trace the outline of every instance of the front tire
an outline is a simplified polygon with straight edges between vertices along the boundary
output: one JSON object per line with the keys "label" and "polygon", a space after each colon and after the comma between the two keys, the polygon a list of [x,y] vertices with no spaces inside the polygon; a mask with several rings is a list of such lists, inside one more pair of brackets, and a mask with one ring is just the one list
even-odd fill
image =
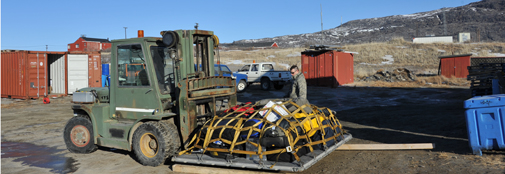
{"label": "front tire", "polygon": [[[157,122],[146,122],[138,127],[133,135],[133,150],[138,160],[142,165],[149,166],[158,166],[166,161],[165,160],[175,154],[180,145],[178,137],[173,138],[173,134],[177,135],[177,130],[172,130],[176,125],[170,126],[166,126],[170,124],[166,124]],[[175,145],[177,142],[179,145]]]}
{"label": "front tire", "polygon": [[237,86],[237,92],[239,92],[239,93],[244,91],[247,87],[247,83],[243,80],[240,80],[240,81]]}
{"label": "front tire", "polygon": [[79,116],[75,117],[72,117],[67,123],[64,129],[64,141],[66,145],[68,150],[73,153],[90,153],[96,150],[97,148],[94,141],[94,137],[92,124],[90,120],[84,117]]}
{"label": "front tire", "polygon": [[267,78],[262,78],[261,81],[261,88],[266,91],[268,91],[270,89],[271,85],[270,83],[271,83],[269,79]]}

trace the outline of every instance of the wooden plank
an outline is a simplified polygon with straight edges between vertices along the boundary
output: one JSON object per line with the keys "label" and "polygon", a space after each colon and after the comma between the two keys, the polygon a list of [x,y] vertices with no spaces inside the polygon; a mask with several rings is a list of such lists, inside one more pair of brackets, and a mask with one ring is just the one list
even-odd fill
{"label": "wooden plank", "polygon": [[423,149],[433,149],[435,145],[432,143],[417,143],[413,144],[344,144],[335,150],[404,150]]}
{"label": "wooden plank", "polygon": [[199,173],[206,174],[274,174],[274,173],[258,171],[243,170],[223,167],[223,168],[216,167],[198,166],[191,165],[175,164],[176,165],[172,165],[172,172],[188,173],[201,174]]}

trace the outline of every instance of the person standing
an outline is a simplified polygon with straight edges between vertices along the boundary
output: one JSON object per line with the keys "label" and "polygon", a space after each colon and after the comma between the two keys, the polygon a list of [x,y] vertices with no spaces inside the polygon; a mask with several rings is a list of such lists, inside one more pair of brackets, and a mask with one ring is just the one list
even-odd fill
{"label": "person standing", "polygon": [[308,100],[307,99],[307,86],[305,78],[303,74],[304,73],[300,73],[299,69],[296,65],[292,65],[294,66],[291,66],[290,70],[292,77],[293,80],[292,85],[289,91],[286,96],[293,100],[295,102],[299,105],[309,104]]}

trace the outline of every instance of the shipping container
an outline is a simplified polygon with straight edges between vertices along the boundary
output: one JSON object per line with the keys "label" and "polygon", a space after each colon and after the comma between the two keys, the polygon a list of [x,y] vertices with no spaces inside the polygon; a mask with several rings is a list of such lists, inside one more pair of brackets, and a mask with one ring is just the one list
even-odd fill
{"label": "shipping container", "polygon": [[[87,87],[102,87],[102,71],[101,56],[100,52],[70,52],[68,55],[68,94],[73,94],[76,90]],[[81,66],[86,65],[88,66]]]}
{"label": "shipping container", "polygon": [[88,79],[88,86],[91,87],[102,87],[102,81],[101,83],[102,77],[101,79],[102,71],[101,54],[98,52],[94,52],[96,53],[89,53],[88,56]]}
{"label": "shipping container", "polygon": [[470,56],[473,54],[465,54],[463,55],[457,55],[441,56],[437,57],[440,58],[440,67],[439,67],[441,75],[448,78],[454,77],[459,78],[467,78],[468,74],[469,74],[468,71],[467,67],[471,65]]}
{"label": "shipping container", "polygon": [[1,73],[2,83],[1,98],[36,99],[47,95],[50,96],[61,96],[66,95],[67,81],[66,66],[67,56],[66,52],[27,51],[15,51],[11,52],[1,52]]}
{"label": "shipping container", "polygon": [[352,53],[347,53],[335,50],[309,50],[302,52],[301,63],[302,61],[302,71],[307,81],[307,85],[318,86],[327,86],[336,87],[340,85],[352,83],[354,82],[354,67],[353,57]]}

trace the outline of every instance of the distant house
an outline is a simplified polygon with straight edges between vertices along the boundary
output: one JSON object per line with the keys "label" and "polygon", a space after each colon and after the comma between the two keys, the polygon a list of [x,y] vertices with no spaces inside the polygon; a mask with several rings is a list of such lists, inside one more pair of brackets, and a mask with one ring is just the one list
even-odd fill
{"label": "distant house", "polygon": [[234,42],[232,43],[228,43],[220,44],[220,47],[233,48],[245,48],[262,49],[273,48],[277,48],[279,47],[277,43],[275,42],[265,42],[247,43],[238,43]]}
{"label": "distant house", "polygon": [[97,51],[106,50],[111,48],[111,42],[107,39],[93,38],[85,37],[81,37],[78,39],[73,43],[68,44],[68,51],[71,52],[77,52],[82,51],[80,52]]}

